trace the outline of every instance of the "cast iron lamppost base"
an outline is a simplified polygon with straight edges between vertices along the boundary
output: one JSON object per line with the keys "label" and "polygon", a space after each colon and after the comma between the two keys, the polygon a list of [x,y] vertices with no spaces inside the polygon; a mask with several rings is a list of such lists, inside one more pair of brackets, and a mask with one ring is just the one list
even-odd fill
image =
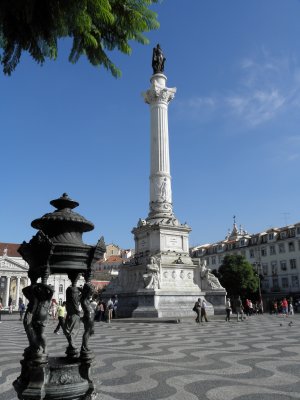
{"label": "cast iron lamppost base", "polygon": [[[23,321],[29,344],[25,350],[21,362],[21,374],[13,384],[20,400],[81,400],[88,400],[96,397],[96,391],[91,376],[91,371],[94,355],[89,346],[89,338],[94,332],[94,315],[90,302],[95,289],[91,283],[92,272],[95,262],[101,258],[106,250],[103,236],[98,242],[96,246],[90,246],[83,243],[82,238],[82,233],[94,229],[94,225],[78,214],[71,210],[80,204],[70,199],[66,193],[59,198],[50,202],[56,209],[53,213],[49,213],[40,218],[33,221],[31,225],[40,231],[27,243],[23,242],[18,251],[29,264],[28,275],[32,284],[22,290],[29,303]],[[65,357],[49,357],[45,332],[49,316],[49,309],[54,290],[47,283],[49,275],[54,273],[67,274],[72,283],[66,290],[66,303],[67,315],[63,330],[68,342]],[[80,352],[76,346],[75,341],[81,322],[83,322],[84,330]],[[85,280],[84,288],[79,288],[75,285],[82,274]],[[83,311],[83,317],[80,318],[79,303]]]}

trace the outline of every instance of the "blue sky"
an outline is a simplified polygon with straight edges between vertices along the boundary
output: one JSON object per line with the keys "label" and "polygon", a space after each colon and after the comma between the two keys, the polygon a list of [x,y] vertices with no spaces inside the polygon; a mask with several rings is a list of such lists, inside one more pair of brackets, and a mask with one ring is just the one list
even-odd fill
{"label": "blue sky", "polygon": [[149,33],[150,46],[134,44],[131,57],[115,53],[110,56],[124,73],[120,79],[113,78],[106,70],[92,67],[83,58],[74,66],[67,61],[70,44],[66,40],[60,44],[58,60],[40,67],[25,55],[12,77],[0,76],[1,104],[1,156],[2,186],[0,199],[0,241],[16,243],[29,240],[36,231],[29,226],[32,220],[54,210],[48,202],[66,192],[81,204],[76,210],[95,224],[95,230],[84,235],[84,242],[93,244],[103,234],[107,243],[114,242],[125,248],[135,246],[131,230],[140,218],[147,217],[149,197],[149,152],[150,118],[149,109],[140,94],[150,86],[152,48],[159,42],[167,58],[165,69],[169,87],[177,87],[177,94],[169,108],[169,125],[173,204],[174,212],[181,222],[188,222],[191,227],[190,246],[222,240],[236,215],[237,222],[251,233],[300,221],[299,196],[300,128],[300,0],[226,0],[166,0],[155,6],[161,26],[159,30]]}

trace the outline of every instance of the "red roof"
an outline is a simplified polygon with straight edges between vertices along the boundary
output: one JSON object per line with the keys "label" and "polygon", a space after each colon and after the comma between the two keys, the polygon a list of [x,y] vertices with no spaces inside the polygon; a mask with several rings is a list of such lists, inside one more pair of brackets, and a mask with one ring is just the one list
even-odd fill
{"label": "red roof", "polygon": [[0,242],[0,256],[2,256],[5,249],[7,249],[7,256],[12,257],[21,257],[21,255],[17,251],[20,246],[20,244],[10,243],[4,243]]}
{"label": "red roof", "polygon": [[123,261],[121,257],[115,255],[111,255],[113,256],[109,256],[106,260],[103,259],[99,261],[99,264],[112,263],[118,263],[116,262],[122,263]]}
{"label": "red roof", "polygon": [[101,289],[106,286],[111,282],[109,281],[102,281],[92,280],[91,283],[97,288]]}

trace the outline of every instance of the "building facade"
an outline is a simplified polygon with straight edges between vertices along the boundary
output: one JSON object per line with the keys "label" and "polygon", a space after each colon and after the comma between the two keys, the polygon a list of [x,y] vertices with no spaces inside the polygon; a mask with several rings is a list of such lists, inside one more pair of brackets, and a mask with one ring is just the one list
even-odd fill
{"label": "building facade", "polygon": [[[20,301],[26,302],[26,298],[23,296],[22,289],[30,284],[30,280],[28,277],[28,271],[29,267],[18,252],[20,244],[10,243],[0,243],[0,296],[4,308],[8,307],[11,301],[14,310],[18,310],[18,308]],[[53,287],[54,291],[53,297],[61,304],[66,298],[65,294],[67,288],[71,283],[67,275],[62,275],[57,274],[53,275],[49,275],[48,284]],[[81,277],[77,284],[80,286],[84,284],[84,279]]]}
{"label": "building facade", "polygon": [[199,258],[212,270],[218,270],[222,263],[224,256],[231,254],[238,254],[242,255],[252,264],[254,268],[261,276],[261,292],[271,299],[278,297],[290,296],[296,298],[300,298],[300,288],[299,284],[300,276],[300,222],[295,224],[279,228],[271,228],[265,231],[254,234],[249,234],[241,228],[239,230],[234,220],[233,228],[224,239],[216,243],[200,245],[192,248],[191,253],[192,257]]}
{"label": "building facade", "polygon": [[111,244],[106,245],[106,253],[104,254],[104,258],[106,259],[112,256],[121,256],[121,248],[117,245],[113,243],[109,243]]}
{"label": "building facade", "polygon": [[28,266],[17,251],[19,245],[15,244],[8,244],[0,243],[0,300],[4,308],[8,307],[11,302],[13,306],[18,307],[19,301],[21,300],[24,302],[25,299],[22,292],[22,289],[27,286],[29,281],[28,276]]}
{"label": "building facade", "polygon": [[[96,263],[94,273],[94,279],[99,280],[106,280],[108,284],[113,277],[117,276],[121,267],[124,263],[129,261],[133,256],[134,252],[130,249],[123,250],[118,247],[119,251],[118,255],[111,255],[100,260]],[[106,254],[109,254],[109,251],[106,251]],[[111,246],[110,244],[106,247]]]}

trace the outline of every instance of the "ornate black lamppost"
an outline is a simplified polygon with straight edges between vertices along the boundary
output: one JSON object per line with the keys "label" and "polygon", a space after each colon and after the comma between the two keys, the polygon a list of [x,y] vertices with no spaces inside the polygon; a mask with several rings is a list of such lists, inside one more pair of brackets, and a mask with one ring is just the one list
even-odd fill
{"label": "ornate black lamppost", "polygon": [[[103,237],[99,240],[96,246],[85,245],[82,240],[83,232],[94,230],[94,225],[72,210],[80,204],[70,199],[66,193],[59,198],[50,202],[57,210],[46,214],[40,218],[33,221],[31,226],[39,230],[29,243],[23,242],[18,251],[29,264],[28,275],[32,284],[22,290],[29,302],[24,318],[24,326],[30,345],[25,349],[21,363],[22,367],[21,374],[14,383],[19,399],[35,400],[40,399],[52,400],[65,399],[89,399],[95,395],[95,389],[90,374],[91,366],[94,356],[89,347],[89,339],[93,332],[93,310],[90,304],[90,300],[95,290],[91,282],[92,273],[94,264],[105,253],[105,245]],[[48,276],[55,273],[67,274],[72,283],[66,292],[66,300],[67,316],[64,331],[68,344],[66,351],[66,357],[49,357],[45,329],[48,321],[50,304],[53,293],[53,288],[47,284]],[[77,349],[74,340],[79,330],[81,320],[84,326],[81,350]],[[86,282],[82,289],[75,285],[82,274]],[[79,304],[81,304],[84,316],[80,319]]]}

